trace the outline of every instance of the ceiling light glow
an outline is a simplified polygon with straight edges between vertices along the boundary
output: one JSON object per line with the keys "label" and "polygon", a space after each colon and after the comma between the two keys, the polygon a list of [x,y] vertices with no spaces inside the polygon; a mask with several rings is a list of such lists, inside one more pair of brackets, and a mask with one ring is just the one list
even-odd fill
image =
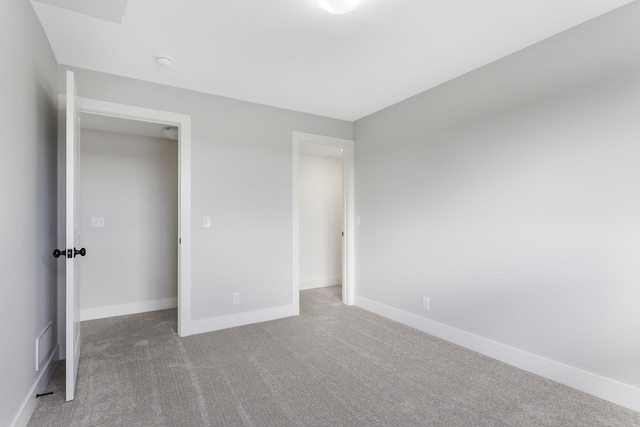
{"label": "ceiling light glow", "polygon": [[361,0],[317,0],[321,7],[327,11],[334,14],[344,14],[349,12],[354,9],[360,4]]}

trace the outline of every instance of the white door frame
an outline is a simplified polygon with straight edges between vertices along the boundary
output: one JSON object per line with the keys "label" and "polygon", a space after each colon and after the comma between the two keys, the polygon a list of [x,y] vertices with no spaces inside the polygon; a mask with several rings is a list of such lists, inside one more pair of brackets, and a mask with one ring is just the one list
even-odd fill
{"label": "white door frame", "polygon": [[170,125],[178,127],[179,132],[178,147],[179,179],[178,188],[179,192],[178,215],[178,330],[178,336],[184,336],[189,334],[191,318],[191,116],[182,114],[86,98],[78,98],[79,112]]}
{"label": "white door frame", "polygon": [[311,134],[293,131],[292,136],[292,296],[294,315],[299,315],[300,273],[299,269],[300,259],[299,240],[300,236],[299,227],[300,220],[299,191],[300,145],[304,143],[343,149],[343,193],[344,207],[343,227],[344,233],[342,261],[343,261],[343,275],[342,300],[345,305],[353,305],[355,301],[355,197],[354,193],[355,185],[355,162],[354,158],[355,150],[355,144],[353,140]]}

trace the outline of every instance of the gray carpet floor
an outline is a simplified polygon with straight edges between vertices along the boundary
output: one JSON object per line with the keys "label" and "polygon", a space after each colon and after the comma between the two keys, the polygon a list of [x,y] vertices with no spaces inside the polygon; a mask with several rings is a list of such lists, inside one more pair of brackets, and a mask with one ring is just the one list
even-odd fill
{"label": "gray carpet floor", "polygon": [[301,292],[301,316],[183,338],[176,336],[176,310],[169,310],[84,322],[82,326],[83,336],[76,400],[64,403],[64,363],[58,366],[48,389],[53,395],[42,397],[28,426],[169,426],[518,426],[640,426],[640,414],[507,365],[354,307],[345,307],[339,301],[340,287],[334,287]]}

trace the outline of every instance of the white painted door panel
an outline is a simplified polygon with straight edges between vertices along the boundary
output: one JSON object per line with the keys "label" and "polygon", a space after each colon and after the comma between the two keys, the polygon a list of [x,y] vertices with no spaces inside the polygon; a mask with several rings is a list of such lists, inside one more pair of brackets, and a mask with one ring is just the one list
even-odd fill
{"label": "white painted door panel", "polygon": [[66,259],[66,401],[74,400],[80,354],[80,271],[81,257],[77,256],[76,248],[81,249],[79,203],[79,188],[80,128],[75,80],[73,72],[67,70],[66,113],[66,242],[67,254],[71,254]]}

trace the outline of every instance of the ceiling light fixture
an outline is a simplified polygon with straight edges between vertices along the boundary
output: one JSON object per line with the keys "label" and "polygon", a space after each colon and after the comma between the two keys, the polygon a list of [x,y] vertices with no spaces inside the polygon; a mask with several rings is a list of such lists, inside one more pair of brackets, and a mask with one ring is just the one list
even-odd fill
{"label": "ceiling light fixture", "polygon": [[160,55],[155,58],[156,62],[163,67],[169,67],[173,64],[173,60],[170,56]]}
{"label": "ceiling light fixture", "polygon": [[344,14],[349,12],[356,8],[360,4],[361,0],[317,0],[321,7],[327,11],[334,14]]}

